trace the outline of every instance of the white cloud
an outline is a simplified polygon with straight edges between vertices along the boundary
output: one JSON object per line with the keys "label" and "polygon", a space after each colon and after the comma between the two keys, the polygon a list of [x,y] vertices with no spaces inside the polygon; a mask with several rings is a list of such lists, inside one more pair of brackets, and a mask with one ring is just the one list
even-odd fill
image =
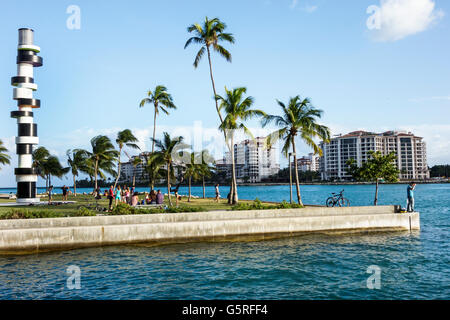
{"label": "white cloud", "polygon": [[380,41],[396,41],[417,33],[427,30],[431,25],[444,16],[444,12],[435,8],[435,4],[434,0],[381,0],[380,4],[369,19],[373,19],[374,26],[377,26],[371,29],[375,40]]}

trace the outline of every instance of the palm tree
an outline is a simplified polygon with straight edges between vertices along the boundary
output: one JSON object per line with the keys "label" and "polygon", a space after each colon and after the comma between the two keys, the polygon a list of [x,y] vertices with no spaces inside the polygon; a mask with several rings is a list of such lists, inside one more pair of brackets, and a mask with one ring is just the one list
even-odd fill
{"label": "palm tree", "polygon": [[313,148],[315,154],[322,156],[322,149],[315,143],[314,138],[319,138],[325,142],[329,142],[330,136],[330,131],[328,127],[317,123],[317,119],[321,118],[324,111],[314,108],[308,98],[302,99],[299,95],[290,98],[287,106],[279,100],[276,101],[282,110],[282,115],[269,115],[264,118],[263,123],[263,127],[274,121],[276,126],[280,128],[268,136],[267,141],[269,145],[274,143],[279,139],[284,139],[284,144],[282,151],[286,157],[292,145],[292,152],[294,156],[295,175],[297,196],[299,205],[303,205],[301,198],[300,192],[296,151],[295,139],[298,135],[309,147]]}
{"label": "palm tree", "polygon": [[[184,47],[185,49],[192,43],[200,44],[201,47],[197,54],[193,64],[196,69],[206,50],[208,57],[211,81],[214,95],[215,98],[217,96],[213,74],[211,58],[211,49],[217,52],[228,61],[231,62],[232,58],[230,52],[220,45],[219,42],[225,41],[230,43],[234,43],[234,38],[232,34],[223,32],[226,28],[226,24],[222,22],[217,18],[209,20],[206,16],[202,26],[201,24],[195,23],[188,27],[187,30],[190,33],[194,33],[194,36],[188,39]],[[221,125],[223,121],[221,113],[220,113],[217,99],[215,99],[216,109],[220,119]]]}
{"label": "palm tree", "polygon": [[202,177],[203,166],[200,157],[201,159],[201,154],[194,152],[193,152],[189,155],[190,161],[186,165],[185,177],[189,178],[188,179],[188,202],[192,201],[191,200],[191,184],[192,180],[197,181]]}
{"label": "palm tree", "polygon": [[180,152],[188,146],[183,143],[183,137],[180,136],[172,139],[168,133],[164,131],[162,140],[156,139],[151,138],[155,145],[158,150],[154,157],[161,159],[158,161],[164,161],[166,165],[167,181],[167,185],[169,204],[172,205],[170,192],[171,188],[171,181],[170,179],[173,174],[173,156]]}
{"label": "palm tree", "polygon": [[77,150],[71,151],[70,149],[65,152],[68,158],[68,160],[67,161],[70,169],[73,176],[74,189],[74,193],[75,197],[77,195],[76,186],[76,178],[79,174],[80,172],[84,172],[88,171],[88,166],[86,153],[82,150]]}
{"label": "palm tree", "polygon": [[0,164],[10,164],[10,156],[5,152],[8,152],[7,148],[3,146],[3,142],[4,141],[0,140]]}
{"label": "palm tree", "polygon": [[145,158],[146,158],[145,164],[144,171],[148,176],[150,184],[149,183],[151,190],[155,189],[154,188],[155,182],[159,179],[163,178],[165,170],[163,169],[165,162],[157,153],[153,153],[153,154],[147,156],[146,154]]}
{"label": "palm tree", "polygon": [[214,158],[210,155],[208,150],[206,149],[201,151],[200,155],[201,157],[200,161],[201,165],[201,169],[200,173],[202,178],[203,196],[203,200],[204,199],[206,198],[205,177],[211,177],[214,169],[214,167],[210,165],[214,163]]}
{"label": "palm tree", "polygon": [[232,168],[232,180],[230,190],[230,195],[229,204],[236,204],[238,200],[235,166],[234,151],[234,136],[236,131],[239,130],[243,131],[246,135],[253,136],[243,122],[257,116],[266,116],[266,113],[257,109],[250,109],[253,104],[254,99],[250,96],[244,98],[244,95],[247,91],[245,87],[239,87],[229,91],[225,86],[225,97],[217,95],[216,98],[220,103],[220,111],[225,111],[225,117],[222,124],[219,128],[225,133],[225,137],[231,154]]}
{"label": "palm tree", "polygon": [[37,169],[40,176],[44,179],[46,179],[46,191],[48,191],[48,179],[43,172],[44,165],[46,160],[50,155],[49,151],[44,147],[39,147],[32,152],[32,157],[33,161],[32,166]]}
{"label": "palm tree", "polygon": [[121,168],[121,162],[120,158],[122,151],[123,147],[126,146],[133,149],[141,149],[134,143],[139,141],[138,140],[129,129],[126,129],[122,131],[119,131],[116,139],[116,143],[117,143],[119,147],[118,160],[118,168],[117,175],[114,186],[114,191],[116,187],[120,176]]}
{"label": "palm tree", "polygon": [[44,147],[40,147],[33,151],[32,155],[33,161],[33,167],[37,168],[39,174],[42,178],[46,180],[46,190],[51,184],[51,176],[55,176],[60,178],[70,171],[69,167],[64,168],[57,157],[50,154],[50,152]]}
{"label": "palm tree", "polygon": [[[98,135],[91,139],[92,152],[82,150],[90,159],[89,163],[94,167],[88,172],[92,172],[95,179],[95,191],[98,187],[98,176],[104,179],[105,177],[104,171],[105,172],[111,175],[115,175],[116,173],[113,168],[116,161],[119,155],[119,151],[115,150],[113,145],[110,139],[106,136],[102,135]],[[81,150],[80,148],[75,151]]]}
{"label": "palm tree", "polygon": [[135,181],[136,171],[136,167],[141,164],[142,164],[142,159],[139,157],[134,157],[131,162],[131,163],[133,167],[133,179],[132,184],[134,188],[135,186]]}
{"label": "palm tree", "polygon": [[154,120],[152,146],[152,154],[154,151],[155,144],[156,124],[156,118],[160,110],[166,114],[170,114],[167,109],[177,109],[173,102],[172,96],[167,92],[167,88],[162,85],[158,85],[153,91],[149,90],[147,94],[147,98],[142,99],[140,103],[140,107],[142,107],[148,103],[152,103],[154,106]]}

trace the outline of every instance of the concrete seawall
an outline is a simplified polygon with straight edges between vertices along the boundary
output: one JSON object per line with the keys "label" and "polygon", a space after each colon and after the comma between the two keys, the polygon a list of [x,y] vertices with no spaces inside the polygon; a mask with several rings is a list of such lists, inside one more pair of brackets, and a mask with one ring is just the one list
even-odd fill
{"label": "concrete seawall", "polygon": [[416,230],[420,229],[420,220],[419,213],[394,213],[394,206],[379,206],[374,207],[325,208],[317,207],[298,209],[247,211],[224,211],[189,213],[83,217],[16,220],[0,220],[0,254],[18,254],[52,250],[121,244],[144,243],[170,243],[207,240],[219,240],[240,237],[270,237],[287,236],[308,233],[345,233],[371,231],[387,231]]}

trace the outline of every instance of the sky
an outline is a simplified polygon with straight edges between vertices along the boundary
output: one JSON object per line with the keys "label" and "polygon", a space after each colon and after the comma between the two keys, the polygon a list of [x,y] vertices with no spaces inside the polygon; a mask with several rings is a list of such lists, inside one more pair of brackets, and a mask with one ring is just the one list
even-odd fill
{"label": "sky", "polygon": [[[391,130],[407,130],[423,137],[427,144],[429,165],[450,163],[450,2],[443,0],[245,0],[213,1],[209,0],[176,1],[130,0],[124,1],[84,0],[34,1],[1,1],[0,8],[0,138],[11,152],[12,165],[0,167],[0,187],[15,187],[13,168],[17,163],[14,142],[18,124],[8,116],[17,107],[12,98],[11,76],[16,76],[17,28],[28,27],[35,29],[35,44],[40,47],[45,66],[34,69],[34,78],[39,87],[34,96],[41,100],[41,108],[34,111],[41,145],[45,146],[66,165],[66,149],[89,148],[89,140],[97,134],[105,134],[114,139],[119,130],[131,129],[139,139],[142,151],[151,149],[150,137],[153,131],[153,109],[149,105],[139,109],[139,103],[148,90],[160,84],[165,85],[178,108],[168,116],[162,115],[157,118],[157,138],[166,130],[173,135],[184,135],[189,142],[199,141],[195,147],[212,149],[221,136],[217,133],[218,119],[214,104],[207,60],[203,60],[197,70],[192,65],[199,46],[183,47],[190,35],[186,29],[191,23],[203,21],[204,17],[218,17],[227,24],[227,31],[235,35],[235,44],[223,44],[232,53],[232,64],[214,53],[212,59],[217,91],[221,95],[225,89],[246,86],[247,94],[255,98],[254,107],[271,114],[280,113],[275,99],[286,101],[293,96],[310,97],[314,106],[325,111],[319,122],[331,128],[333,135],[358,130],[382,131]],[[253,120],[248,122],[255,136],[264,134],[258,121]],[[299,141],[298,156],[312,151]],[[73,179],[69,175],[60,183],[69,183]],[[223,147],[215,147],[215,154],[222,152]],[[280,156],[282,168],[288,163]]]}

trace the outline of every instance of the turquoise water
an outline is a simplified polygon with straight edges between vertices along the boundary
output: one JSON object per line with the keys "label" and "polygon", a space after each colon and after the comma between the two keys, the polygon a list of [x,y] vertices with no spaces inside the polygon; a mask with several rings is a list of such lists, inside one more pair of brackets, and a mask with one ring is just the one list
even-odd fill
{"label": "turquoise water", "polygon": [[[341,236],[304,236],[256,242],[192,243],[154,247],[142,245],[95,248],[13,257],[0,257],[0,299],[446,299],[450,299],[449,243],[450,183],[449,184],[418,185],[415,192],[416,210],[421,212],[421,231],[412,233],[407,232]],[[373,200],[374,186],[301,186],[304,202],[310,204],[322,204],[330,192],[337,192],[343,189],[353,205],[370,205]],[[239,187],[240,198],[252,199],[256,197],[268,201],[289,200],[289,186],[272,186],[268,187]],[[400,204],[405,207],[406,185],[381,185],[379,198],[380,204]],[[69,290],[66,285],[67,275],[66,270],[69,265],[77,265],[81,271],[81,289]],[[366,280],[371,275],[365,272],[371,264],[381,268],[380,289],[373,290],[367,289]],[[201,196],[201,188],[194,187],[193,194]],[[226,196],[227,188],[221,188],[221,194]],[[208,195],[212,196],[214,189],[209,187]],[[187,193],[184,188],[180,193]]]}

